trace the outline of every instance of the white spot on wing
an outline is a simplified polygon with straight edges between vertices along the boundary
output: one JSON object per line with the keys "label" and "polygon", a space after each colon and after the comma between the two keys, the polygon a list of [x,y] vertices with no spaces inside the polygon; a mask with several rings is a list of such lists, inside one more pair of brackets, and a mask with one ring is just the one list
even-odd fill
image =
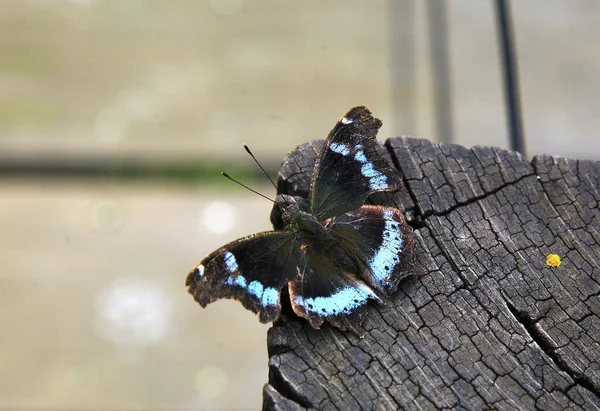
{"label": "white spot on wing", "polygon": [[369,267],[375,278],[382,282],[391,274],[396,266],[400,261],[399,256],[403,243],[402,234],[399,227],[399,223],[393,220],[393,211],[389,210],[384,210],[384,214],[385,226],[382,235],[383,240],[376,253],[369,261]]}
{"label": "white spot on wing", "polygon": [[344,124],[349,124],[353,123],[353,120],[351,119],[349,119],[345,117],[343,117],[341,121]]}
{"label": "white spot on wing", "polygon": [[202,277],[204,273],[204,267],[201,263],[196,269],[197,272],[200,277]]}

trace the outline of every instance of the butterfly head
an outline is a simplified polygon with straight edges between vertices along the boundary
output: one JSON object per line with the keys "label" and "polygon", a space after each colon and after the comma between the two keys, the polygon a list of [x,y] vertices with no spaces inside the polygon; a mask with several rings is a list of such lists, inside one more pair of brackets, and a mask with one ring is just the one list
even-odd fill
{"label": "butterfly head", "polygon": [[284,194],[280,194],[276,197],[275,201],[281,212],[281,217],[283,221],[285,226],[289,225],[296,219],[298,214],[301,209],[299,202],[300,198]]}

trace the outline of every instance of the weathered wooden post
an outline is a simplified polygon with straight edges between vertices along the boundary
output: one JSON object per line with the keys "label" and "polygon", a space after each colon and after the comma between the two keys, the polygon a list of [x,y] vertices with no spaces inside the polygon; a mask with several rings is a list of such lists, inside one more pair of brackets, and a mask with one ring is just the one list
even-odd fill
{"label": "weathered wooden post", "polygon": [[[384,147],[403,176],[404,189],[392,194],[378,194],[371,199],[376,203],[392,205],[403,211],[418,236],[417,255],[425,276],[407,278],[385,306],[372,305],[363,324],[367,332],[363,339],[324,324],[320,331],[313,330],[306,321],[284,315],[268,333],[269,382],[264,389],[264,408],[281,410],[310,408],[323,409],[600,409],[600,163],[542,155],[530,161],[519,154],[491,147],[464,148],[456,145],[434,144],[425,140],[403,137],[389,139]],[[282,193],[297,194],[306,191],[319,143],[315,142],[299,147],[286,158],[280,171],[279,188]]]}

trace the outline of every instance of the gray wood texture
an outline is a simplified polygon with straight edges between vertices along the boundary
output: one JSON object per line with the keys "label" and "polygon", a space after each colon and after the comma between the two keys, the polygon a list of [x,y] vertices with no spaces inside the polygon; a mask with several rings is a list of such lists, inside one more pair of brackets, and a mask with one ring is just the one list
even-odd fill
{"label": "gray wood texture", "polygon": [[[363,339],[324,324],[320,331],[311,329],[307,322],[288,314],[275,323],[268,333],[269,380],[264,389],[264,409],[284,410],[317,409],[399,409],[416,410],[439,409],[497,410],[534,409],[600,409],[600,163],[542,155],[529,161],[518,153],[490,147],[465,148],[405,137],[389,139],[384,146],[403,176],[404,189],[394,194],[377,194],[372,202],[398,206],[404,213],[417,234],[417,258],[425,275],[404,280],[396,294],[383,305],[371,304],[363,325],[367,331]],[[278,182],[281,192],[306,195],[314,157],[322,142],[311,142],[290,153],[282,165]],[[545,257],[553,252],[563,258],[560,267],[548,267]]]}

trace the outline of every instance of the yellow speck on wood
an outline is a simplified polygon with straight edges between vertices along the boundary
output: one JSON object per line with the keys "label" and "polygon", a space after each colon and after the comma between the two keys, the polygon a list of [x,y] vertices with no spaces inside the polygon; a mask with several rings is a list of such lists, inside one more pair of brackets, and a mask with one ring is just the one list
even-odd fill
{"label": "yellow speck on wood", "polygon": [[555,254],[549,254],[546,259],[546,264],[551,267],[557,267],[561,265],[561,259],[559,255]]}

